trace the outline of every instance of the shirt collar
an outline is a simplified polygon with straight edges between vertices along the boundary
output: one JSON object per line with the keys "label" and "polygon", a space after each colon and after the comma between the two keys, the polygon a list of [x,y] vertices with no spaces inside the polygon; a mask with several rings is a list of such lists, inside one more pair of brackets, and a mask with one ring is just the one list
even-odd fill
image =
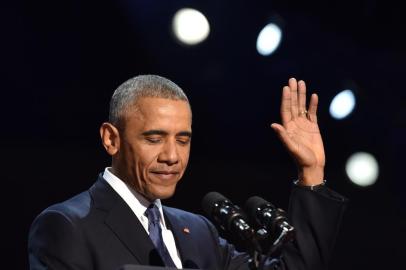
{"label": "shirt collar", "polygon": [[[144,214],[146,210],[151,203],[151,202],[142,195],[111,172],[111,166],[104,169],[103,177],[107,182],[120,196],[128,205],[137,217],[141,220],[145,218]],[[153,203],[158,207],[160,214],[160,220],[162,225],[166,228],[165,220],[163,214],[163,209],[162,204],[160,199],[156,199]]]}

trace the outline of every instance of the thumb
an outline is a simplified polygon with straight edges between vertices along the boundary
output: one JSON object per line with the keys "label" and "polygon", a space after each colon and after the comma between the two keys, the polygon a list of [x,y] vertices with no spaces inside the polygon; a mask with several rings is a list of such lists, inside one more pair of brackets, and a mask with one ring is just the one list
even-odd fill
{"label": "thumb", "polygon": [[271,128],[275,131],[282,142],[291,153],[295,152],[295,144],[288,134],[285,128],[281,125],[276,123],[272,123],[271,126]]}

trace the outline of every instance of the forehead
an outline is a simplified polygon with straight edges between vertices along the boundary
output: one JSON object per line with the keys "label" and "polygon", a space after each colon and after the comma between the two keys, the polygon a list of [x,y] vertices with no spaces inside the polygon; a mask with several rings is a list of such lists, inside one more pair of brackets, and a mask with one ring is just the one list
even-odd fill
{"label": "forehead", "polygon": [[152,97],[143,97],[138,100],[132,109],[128,111],[127,117],[129,124],[141,125],[145,128],[149,127],[152,128],[160,128],[155,125],[175,126],[180,126],[183,128],[189,127],[190,130],[192,118],[191,109],[187,101]]}

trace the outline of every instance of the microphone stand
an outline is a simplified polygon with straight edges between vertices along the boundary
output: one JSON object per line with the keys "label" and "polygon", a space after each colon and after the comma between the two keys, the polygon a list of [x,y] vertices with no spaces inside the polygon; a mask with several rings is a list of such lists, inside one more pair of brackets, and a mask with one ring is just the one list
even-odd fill
{"label": "microphone stand", "polygon": [[259,267],[261,263],[261,247],[256,239],[252,239],[254,240],[249,244],[252,244],[251,248],[249,249],[248,254],[250,255],[250,259],[248,261],[248,267],[252,270],[257,270],[261,269]]}
{"label": "microphone stand", "polygon": [[244,220],[238,218],[233,220],[234,226],[239,228],[239,236],[243,241],[248,250],[248,253],[250,257],[248,265],[251,270],[257,270],[260,268],[258,268],[260,264],[260,258],[262,253],[262,249],[260,244],[257,238],[256,233]]}
{"label": "microphone stand", "polygon": [[[272,257],[271,256],[271,255],[281,250],[282,246],[291,241],[293,241],[294,237],[294,227],[289,224],[285,221],[284,220],[280,226],[281,230],[281,231],[277,238],[274,241],[266,254],[266,258]],[[260,270],[264,269],[266,259],[260,261],[256,269]]]}
{"label": "microphone stand", "polygon": [[249,259],[249,263],[248,265],[251,270],[259,270],[263,268],[259,268],[261,263],[260,259],[260,255],[261,253],[256,250],[251,251],[253,252],[249,252],[251,258]]}

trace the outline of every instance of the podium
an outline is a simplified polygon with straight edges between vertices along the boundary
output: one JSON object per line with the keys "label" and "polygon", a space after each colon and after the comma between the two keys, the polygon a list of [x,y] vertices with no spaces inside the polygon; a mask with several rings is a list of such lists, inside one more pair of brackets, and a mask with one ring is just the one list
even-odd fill
{"label": "podium", "polygon": [[[169,267],[156,266],[138,265],[124,265],[117,270],[166,270],[170,269],[174,270],[178,270],[177,268]],[[190,268],[181,268],[184,270],[193,270]]]}

